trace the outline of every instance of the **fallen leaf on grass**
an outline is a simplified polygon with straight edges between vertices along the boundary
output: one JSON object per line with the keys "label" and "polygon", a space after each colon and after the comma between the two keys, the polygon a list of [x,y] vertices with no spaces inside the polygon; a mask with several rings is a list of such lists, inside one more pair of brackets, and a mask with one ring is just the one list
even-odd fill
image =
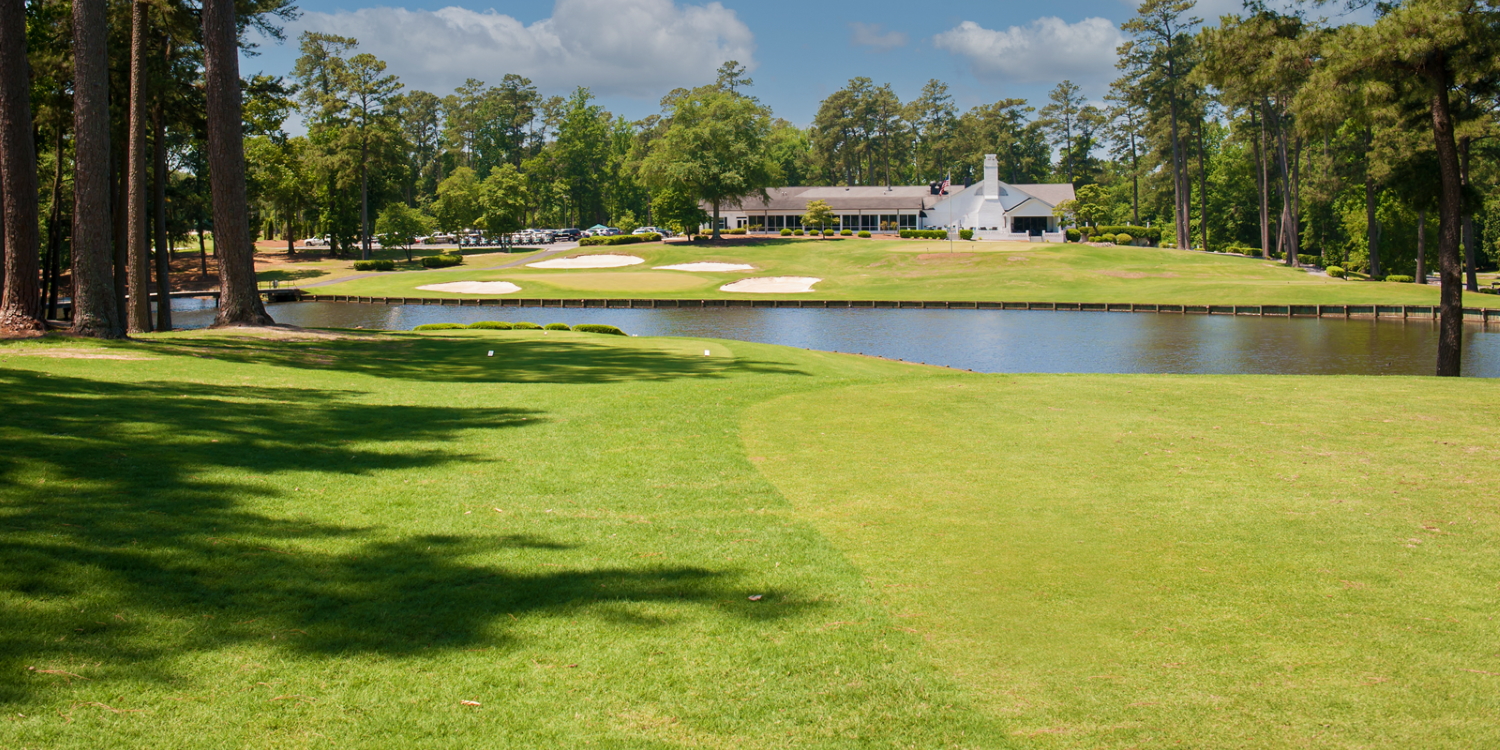
{"label": "fallen leaf on grass", "polygon": [[462,700],[461,705],[476,707],[483,705],[480,702],[469,700]]}
{"label": "fallen leaf on grass", "polygon": [[758,595],[752,595],[748,597],[748,601],[760,601],[763,599],[763,595],[756,594]]}

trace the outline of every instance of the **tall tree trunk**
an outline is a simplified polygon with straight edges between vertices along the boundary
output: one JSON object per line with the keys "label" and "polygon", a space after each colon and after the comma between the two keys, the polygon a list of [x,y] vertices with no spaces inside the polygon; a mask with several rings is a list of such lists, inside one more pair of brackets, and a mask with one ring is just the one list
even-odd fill
{"label": "tall tree trunk", "polygon": [[45,324],[41,316],[39,211],[34,128],[30,104],[30,73],[27,55],[24,0],[0,0],[0,206],[3,210],[3,292],[0,296],[0,332],[45,331]]}
{"label": "tall tree trunk", "polygon": [[73,236],[72,245],[73,331],[81,335],[105,338],[120,338],[124,336],[123,324],[118,314],[112,267],[111,219],[109,77],[107,51],[108,29],[105,0],[74,0],[74,88],[75,162]]}
{"label": "tall tree trunk", "polygon": [[127,296],[127,286],[129,259],[127,241],[128,231],[127,180],[128,166],[126,158],[128,148],[114,147],[121,144],[112,144],[111,154],[113,165],[112,180],[113,190],[112,207],[113,229],[113,278],[118,319],[122,326],[128,324]]}
{"label": "tall tree trunk", "polygon": [[1174,223],[1176,234],[1176,245],[1178,249],[1190,249],[1190,232],[1189,215],[1190,197],[1189,193],[1190,185],[1186,175],[1186,160],[1182,152],[1182,145],[1179,129],[1178,106],[1174,96],[1170,108],[1170,141],[1173,172],[1174,200]]}
{"label": "tall tree trunk", "polygon": [[1133,123],[1131,123],[1130,141],[1132,172],[1132,208],[1133,226],[1141,226],[1139,206],[1139,164]]}
{"label": "tall tree trunk", "polygon": [[171,256],[171,241],[168,235],[166,201],[166,191],[168,178],[166,130],[162,102],[158,99],[154,104],[152,112],[153,128],[154,195],[153,200],[156,246],[156,286],[158,293],[156,324],[157,330],[172,331],[170,266]]}
{"label": "tall tree trunk", "polygon": [[131,333],[149,332],[152,327],[149,291],[150,264],[147,216],[147,169],[146,70],[147,6],[145,0],[131,0],[131,54],[129,74],[127,167],[125,173],[126,189],[128,315],[127,330]]}
{"label": "tall tree trunk", "polygon": [[1418,211],[1417,242],[1416,273],[1416,284],[1427,284],[1426,250],[1427,220],[1427,211],[1423,209]]}
{"label": "tall tree trunk", "polygon": [[361,213],[360,236],[361,260],[370,260],[371,249],[368,195],[368,164],[367,145],[362,132],[361,137]]}
{"label": "tall tree trunk", "polygon": [[[1472,215],[1468,210],[1464,210],[1462,220],[1462,239],[1464,251],[1466,291],[1478,293],[1475,235]],[[1471,184],[1472,178],[1470,170],[1471,162],[1470,157],[1471,141],[1468,137],[1461,139],[1460,150],[1461,183],[1466,192]]]}
{"label": "tall tree trunk", "polygon": [[1271,223],[1269,206],[1270,194],[1269,159],[1269,146],[1263,106],[1262,115],[1259,119],[1259,137],[1256,153],[1258,164],[1259,211],[1261,246],[1264,255],[1268,258],[1271,250]]}
{"label": "tall tree trunk", "polygon": [[1365,194],[1367,242],[1369,261],[1369,273],[1372,278],[1379,278],[1381,274],[1379,251],[1381,230],[1377,215],[1377,187],[1368,165],[1373,149],[1373,134],[1371,129],[1367,127],[1364,134],[1366,163],[1364,180]]}
{"label": "tall tree trunk", "polygon": [[1200,226],[1204,251],[1210,250],[1208,199],[1205,138],[1204,134],[1205,122],[1200,121],[1198,128],[1198,150],[1200,194]]}
{"label": "tall tree trunk", "polygon": [[216,247],[221,295],[214,326],[267,325],[275,323],[266,312],[257,289],[247,203],[242,127],[242,112],[235,9],[233,0],[204,0],[202,9],[208,148]]}
{"label": "tall tree trunk", "polygon": [[1277,141],[1278,172],[1282,203],[1281,238],[1285,264],[1291,267],[1298,267],[1297,248],[1298,223],[1293,203],[1295,187],[1292,173],[1291,156],[1283,113],[1274,111],[1275,116],[1272,121]]}
{"label": "tall tree trunk", "polygon": [[1461,371],[1463,315],[1462,266],[1459,249],[1463,209],[1461,167],[1455,139],[1453,118],[1450,110],[1449,93],[1452,83],[1446,57],[1438,55],[1426,60],[1424,72],[1432,88],[1430,107],[1439,168],[1441,190],[1438,252],[1440,269],[1440,333],[1436,375],[1458,377]]}
{"label": "tall tree trunk", "polygon": [[196,221],[196,230],[199,248],[200,270],[200,281],[208,280],[205,232],[205,228],[201,216]]}
{"label": "tall tree trunk", "polygon": [[61,194],[63,178],[63,126],[60,120],[54,124],[54,150],[55,158],[48,229],[48,256],[46,290],[46,320],[57,320],[57,303],[61,261],[62,243],[62,217]]}

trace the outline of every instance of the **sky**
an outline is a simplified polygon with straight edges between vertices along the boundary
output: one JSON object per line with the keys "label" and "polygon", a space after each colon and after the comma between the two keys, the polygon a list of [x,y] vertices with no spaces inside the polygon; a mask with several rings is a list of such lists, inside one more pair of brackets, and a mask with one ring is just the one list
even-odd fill
{"label": "sky", "polygon": [[[822,100],[858,75],[892,85],[903,102],[915,98],[929,78],[946,82],[960,109],[1017,96],[1042,106],[1050,89],[1065,78],[1083,87],[1085,95],[1098,100],[1116,76],[1114,49],[1124,38],[1118,27],[1132,16],[1135,5],[1125,0],[945,0],[919,3],[893,0],[553,0],[512,1],[408,0],[396,5],[361,4],[358,0],[301,0],[301,17],[286,26],[286,43],[261,42],[257,55],[242,59],[242,73],[289,75],[297,55],[297,35],[309,30],[355,37],[363,50],[381,58],[406,86],[445,95],[470,78],[497,85],[506,72],[530,77],[544,95],[566,95],[578,86],[589,87],[610,111],[635,119],[659,112],[659,99],[672,88],[710,84],[723,61],[737,60],[748,67],[755,86],[749,91],[780,116],[802,126],[810,124]],[[1194,14],[1208,21],[1239,9],[1241,0],[1200,0]]]}

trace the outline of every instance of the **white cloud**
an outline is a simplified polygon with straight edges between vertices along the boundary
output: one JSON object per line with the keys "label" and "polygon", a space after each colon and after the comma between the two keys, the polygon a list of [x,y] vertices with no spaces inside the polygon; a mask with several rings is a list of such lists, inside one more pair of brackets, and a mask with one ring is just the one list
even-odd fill
{"label": "white cloud", "polygon": [[1104,84],[1115,75],[1116,48],[1125,40],[1124,35],[1108,20],[1096,17],[1069,24],[1056,17],[1042,17],[1025,27],[1012,26],[1002,31],[986,29],[969,20],[932,38],[934,45],[965,58],[974,74],[981,79],[1018,83],[1047,83],[1070,79],[1084,86]]}
{"label": "white cloud", "polygon": [[360,41],[359,49],[385,60],[409,87],[444,93],[473,77],[495,85],[506,72],[527,76],[546,92],[586,86],[602,96],[656,97],[675,87],[712,83],[716,69],[726,60],[737,60],[753,70],[754,36],[746,25],[717,1],[702,5],[680,5],[672,0],[556,0],[552,16],[527,26],[511,16],[451,6],[434,11],[381,7],[334,13],[305,12],[293,32],[311,30],[354,37]]}
{"label": "white cloud", "polygon": [[884,33],[883,25],[858,22],[850,23],[852,43],[857,46],[866,46],[882,52],[905,46],[909,43],[909,37],[906,33],[895,31]]}

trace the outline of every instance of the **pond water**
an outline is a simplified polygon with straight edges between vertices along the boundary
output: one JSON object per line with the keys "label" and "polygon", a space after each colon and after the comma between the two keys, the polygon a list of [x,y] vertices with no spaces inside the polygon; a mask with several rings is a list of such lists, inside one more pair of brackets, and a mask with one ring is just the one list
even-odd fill
{"label": "pond water", "polygon": [[[279,323],[308,327],[387,329],[406,330],[425,323],[468,323],[484,320],[610,324],[636,335],[723,338],[877,356],[985,372],[1036,373],[1400,374],[1430,375],[1436,363],[1437,325],[1430,321],[1299,319],[1133,313],[969,310],[865,309],[562,309],[418,306],[304,302],[272,305],[268,310]],[[1464,338],[1464,375],[1500,378],[1500,331],[1468,326]],[[175,322],[180,327],[205,327],[213,320],[213,301],[174,300]]]}

